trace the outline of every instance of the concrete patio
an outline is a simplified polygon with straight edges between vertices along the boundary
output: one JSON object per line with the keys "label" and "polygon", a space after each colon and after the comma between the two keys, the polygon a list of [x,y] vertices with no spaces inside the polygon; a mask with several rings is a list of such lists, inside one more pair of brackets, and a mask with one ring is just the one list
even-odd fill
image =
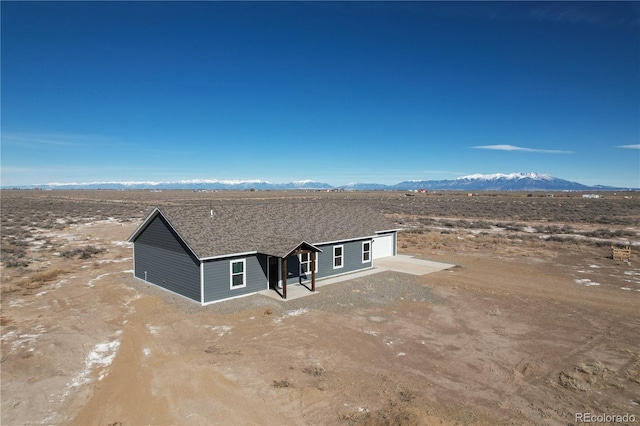
{"label": "concrete patio", "polygon": [[373,261],[374,267],[362,271],[350,273],[334,277],[330,277],[316,280],[316,292],[310,292],[311,283],[304,283],[310,287],[308,288],[300,284],[287,284],[287,299],[282,299],[281,295],[272,289],[264,290],[258,293],[272,298],[277,300],[286,301],[320,293],[318,289],[324,286],[346,281],[386,271],[391,271],[410,274],[419,276],[451,268],[457,265],[414,258],[414,257],[406,255],[396,255],[396,256],[377,259]]}

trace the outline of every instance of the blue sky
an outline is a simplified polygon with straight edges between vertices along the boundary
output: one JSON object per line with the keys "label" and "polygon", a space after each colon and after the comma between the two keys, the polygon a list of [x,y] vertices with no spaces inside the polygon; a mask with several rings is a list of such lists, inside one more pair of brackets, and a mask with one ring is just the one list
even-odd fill
{"label": "blue sky", "polygon": [[59,182],[128,181],[167,181],[185,179],[262,179],[280,183],[308,179],[339,185],[354,182],[394,183],[412,179],[450,179],[476,173],[538,172],[586,184],[640,187],[640,4],[631,2],[530,2],[526,3],[392,2],[1,2],[1,164],[2,186]]}

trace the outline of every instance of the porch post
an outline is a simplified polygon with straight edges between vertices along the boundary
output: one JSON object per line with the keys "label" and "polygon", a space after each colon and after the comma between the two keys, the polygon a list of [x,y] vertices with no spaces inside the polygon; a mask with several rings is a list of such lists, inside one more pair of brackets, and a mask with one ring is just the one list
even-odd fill
{"label": "porch post", "polygon": [[312,281],[312,286],[311,291],[314,292],[315,292],[315,271],[316,257],[316,253],[312,251],[311,254],[311,263]]}
{"label": "porch post", "polygon": [[282,264],[282,270],[283,290],[283,298],[286,299],[287,297],[287,259],[283,257]]}

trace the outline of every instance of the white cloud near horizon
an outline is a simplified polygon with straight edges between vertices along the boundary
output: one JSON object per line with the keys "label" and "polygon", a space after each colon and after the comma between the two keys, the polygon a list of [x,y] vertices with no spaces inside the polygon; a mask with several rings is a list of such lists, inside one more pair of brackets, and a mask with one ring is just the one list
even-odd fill
{"label": "white cloud near horizon", "polygon": [[640,144],[632,144],[630,145],[623,145],[617,146],[618,148],[631,149],[640,149]]}
{"label": "white cloud near horizon", "polygon": [[562,150],[536,149],[532,148],[522,147],[511,145],[485,145],[481,146],[474,146],[471,148],[478,149],[492,150],[505,151],[514,151],[536,153],[540,153],[563,154],[571,154],[576,153],[572,151]]}

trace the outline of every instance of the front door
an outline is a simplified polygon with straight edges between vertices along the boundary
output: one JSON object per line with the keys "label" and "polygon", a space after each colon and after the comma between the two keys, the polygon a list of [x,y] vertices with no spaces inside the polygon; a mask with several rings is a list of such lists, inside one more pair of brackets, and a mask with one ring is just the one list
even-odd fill
{"label": "front door", "polygon": [[279,257],[269,257],[268,275],[269,288],[276,288],[278,284],[279,278]]}

